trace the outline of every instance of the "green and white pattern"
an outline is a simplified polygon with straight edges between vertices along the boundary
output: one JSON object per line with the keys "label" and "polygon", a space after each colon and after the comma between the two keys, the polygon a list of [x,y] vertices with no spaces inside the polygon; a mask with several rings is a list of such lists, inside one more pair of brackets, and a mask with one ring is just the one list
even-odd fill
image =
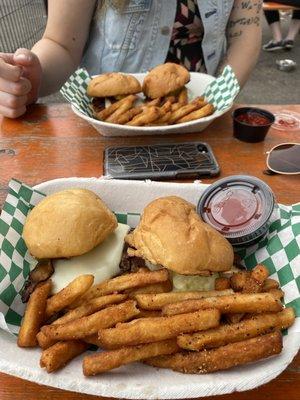
{"label": "green and white pattern", "polygon": [[228,64],[224,69],[222,73],[216,80],[209,84],[205,91],[204,95],[206,100],[214,105],[217,110],[221,111],[229,107],[233,102],[240,90],[240,87],[236,77],[231,67]]}
{"label": "green and white pattern", "polygon": [[80,111],[90,117],[93,117],[91,106],[91,99],[86,93],[87,88],[88,84],[91,79],[86,69],[82,68],[76,71],[63,86],[60,91],[64,98]]}
{"label": "green and white pattern", "polygon": [[[206,100],[214,105],[217,110],[221,111],[231,106],[240,89],[239,84],[231,67],[228,64],[224,69],[221,75],[217,79],[207,86],[204,95]],[[63,86],[60,92],[64,97],[70,103],[81,112],[89,117],[93,117],[91,106],[91,98],[86,93],[88,83],[91,79],[86,69],[82,68],[76,71]]]}
{"label": "green and white pattern", "polygon": [[[9,192],[0,217],[0,328],[10,330],[13,334],[18,332],[24,309],[19,293],[30,270],[37,263],[29,254],[22,238],[23,226],[28,213],[45,195],[16,180],[12,180],[9,185]],[[278,280],[285,294],[286,305],[293,306],[298,317],[300,316],[300,204],[290,206],[279,205],[277,215],[270,226],[269,231],[265,239],[258,244],[240,252],[246,267],[251,270],[258,263],[264,263],[268,268],[272,278]],[[125,214],[116,214],[119,222],[135,227],[139,220],[139,215],[135,213]],[[299,317],[294,328],[300,332]]]}

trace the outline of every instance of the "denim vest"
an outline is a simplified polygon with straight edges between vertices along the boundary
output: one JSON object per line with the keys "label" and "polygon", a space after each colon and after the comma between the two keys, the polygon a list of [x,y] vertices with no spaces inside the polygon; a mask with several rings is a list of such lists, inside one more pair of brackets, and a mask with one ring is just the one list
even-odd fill
{"label": "denim vest", "polygon": [[[130,0],[125,8],[120,12],[111,7],[105,8],[98,17],[93,20],[87,47],[86,47],[82,63],[88,70],[90,74],[96,74],[113,71],[132,72],[145,72],[157,65],[164,62],[168,52],[176,10],[177,0]],[[226,52],[226,37],[225,33],[228,20],[230,15],[234,0],[197,0],[198,5],[204,29],[204,35],[202,43],[203,56],[208,74],[214,75],[220,62]]]}

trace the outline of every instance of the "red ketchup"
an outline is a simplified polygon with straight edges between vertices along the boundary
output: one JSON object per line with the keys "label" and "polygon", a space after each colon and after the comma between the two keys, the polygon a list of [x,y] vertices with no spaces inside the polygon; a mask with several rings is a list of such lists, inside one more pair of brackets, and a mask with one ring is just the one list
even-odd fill
{"label": "red ketchup", "polygon": [[236,115],[236,120],[243,123],[256,126],[261,126],[268,125],[270,122],[270,120],[266,117],[261,114],[258,113],[253,111],[249,111],[247,112],[246,112],[237,116]]}

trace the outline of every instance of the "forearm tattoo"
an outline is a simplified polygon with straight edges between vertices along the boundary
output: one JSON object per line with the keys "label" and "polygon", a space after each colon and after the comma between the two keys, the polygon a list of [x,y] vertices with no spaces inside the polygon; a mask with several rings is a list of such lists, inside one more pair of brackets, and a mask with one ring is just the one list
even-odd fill
{"label": "forearm tattoo", "polygon": [[217,75],[221,74],[225,66],[229,63],[228,54],[228,49],[237,41],[242,37],[250,26],[254,26],[259,28],[261,23],[261,16],[263,1],[261,0],[235,0],[227,26],[226,32],[227,42],[227,52],[224,57],[221,61],[217,70]]}
{"label": "forearm tattoo", "polygon": [[236,0],[233,7],[229,21],[227,27],[227,35],[228,47],[238,38],[242,36],[249,26],[255,26],[260,27],[261,19],[261,13],[263,1],[259,0]]}

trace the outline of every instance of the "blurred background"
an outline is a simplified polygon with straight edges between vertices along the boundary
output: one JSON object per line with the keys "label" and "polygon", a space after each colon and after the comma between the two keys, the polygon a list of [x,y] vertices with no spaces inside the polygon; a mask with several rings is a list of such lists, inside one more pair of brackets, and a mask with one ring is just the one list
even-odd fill
{"label": "blurred background", "polygon": [[[256,67],[246,85],[238,97],[237,101],[241,103],[256,104],[300,104],[300,36],[298,33],[294,47],[291,51],[281,50],[274,52],[269,52],[261,51],[260,57]],[[0,51],[5,52],[13,52],[20,47],[25,47],[30,49],[35,42],[39,40],[43,33],[47,19],[47,1],[41,0],[0,0]],[[291,72],[284,72],[277,69],[276,60],[285,59],[291,59],[297,63],[296,69]],[[287,32],[289,21],[291,16],[289,12],[281,12],[281,19],[283,31]],[[61,95],[57,93],[39,100],[41,102],[62,102],[64,101]],[[263,43],[268,42],[271,38],[271,33],[264,17],[263,19]]]}

